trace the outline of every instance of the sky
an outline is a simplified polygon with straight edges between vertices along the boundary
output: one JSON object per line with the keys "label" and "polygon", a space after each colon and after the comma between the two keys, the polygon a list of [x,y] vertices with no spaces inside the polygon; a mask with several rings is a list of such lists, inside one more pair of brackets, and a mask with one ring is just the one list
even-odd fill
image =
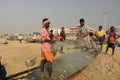
{"label": "sky", "polygon": [[41,27],[42,27],[41,22],[43,18],[49,18],[51,21],[51,26],[49,27],[53,28],[66,27],[68,28],[74,25],[79,23],[79,19],[84,18],[86,22],[86,26],[87,25],[94,28],[98,28],[99,24],[100,25],[104,26],[105,22],[105,18],[104,20],[105,14],[103,14],[107,12],[109,14],[106,14],[106,22],[107,28],[113,25],[113,26],[117,26],[120,25],[120,0],[0,0],[0,33],[24,33],[39,32]]}

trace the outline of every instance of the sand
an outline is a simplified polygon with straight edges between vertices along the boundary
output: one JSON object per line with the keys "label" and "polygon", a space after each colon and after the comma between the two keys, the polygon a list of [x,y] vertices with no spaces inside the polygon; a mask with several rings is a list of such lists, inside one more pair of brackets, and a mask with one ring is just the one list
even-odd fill
{"label": "sand", "polygon": [[115,52],[116,53],[112,56],[111,57],[112,52],[111,52],[112,50],[111,49],[109,50],[107,55],[104,55],[105,49],[106,49],[106,45],[105,44],[101,54],[99,55],[98,56],[93,63],[88,66],[85,70],[82,71],[84,72],[79,73],[70,79],[71,80],[120,80],[120,47],[116,47]]}
{"label": "sand", "polygon": [[[33,43],[27,43],[23,41],[22,45],[21,43],[20,45],[19,41],[9,41],[9,44],[0,44],[0,56],[2,56],[2,64],[4,64],[7,70],[7,75],[9,75],[17,73],[25,70],[28,69],[29,68],[27,67],[25,65],[25,61],[29,59],[37,58],[36,63],[33,67],[36,67],[34,66],[39,66],[41,58],[40,47],[41,45],[37,43],[31,44]],[[0,39],[0,42],[3,43],[5,39]],[[32,67],[28,67],[30,68],[32,68]]]}
{"label": "sand", "polygon": [[[41,51],[40,47],[41,49],[41,44],[39,43],[28,43],[24,41],[23,41],[21,45],[19,41],[8,41],[8,44],[1,44],[4,43],[5,39],[4,38],[0,38],[0,56],[2,56],[2,64],[5,65],[5,66],[7,70],[7,76],[10,75],[26,70],[31,68],[36,67],[40,65],[41,57]],[[30,60],[35,58],[36,58],[37,58],[36,63],[34,66],[30,67],[26,67],[25,65],[25,61],[30,59]],[[61,56],[63,54],[57,53],[57,56],[56,54],[55,59]]]}
{"label": "sand", "polygon": [[[28,43],[24,42],[21,44],[20,45],[19,41],[9,41],[9,44],[0,44],[0,52],[0,56],[2,56],[2,64],[4,64],[7,70],[7,75],[9,75],[17,73],[25,70],[29,68],[27,67],[26,67],[24,62],[29,59],[37,58],[37,60],[36,64],[32,67],[39,66],[41,58],[40,47],[41,45],[38,43]],[[91,64],[84,70],[80,73],[79,73],[71,78],[70,80],[120,80],[120,47],[116,47],[115,53],[112,57],[111,54],[111,49],[109,50],[107,55],[102,54],[105,52],[106,46],[105,44],[101,54],[99,55],[98,56],[92,64]],[[3,42],[4,42],[5,39],[0,39],[0,43]],[[57,57],[61,55],[62,54],[58,54]],[[30,68],[32,68],[31,66]]]}

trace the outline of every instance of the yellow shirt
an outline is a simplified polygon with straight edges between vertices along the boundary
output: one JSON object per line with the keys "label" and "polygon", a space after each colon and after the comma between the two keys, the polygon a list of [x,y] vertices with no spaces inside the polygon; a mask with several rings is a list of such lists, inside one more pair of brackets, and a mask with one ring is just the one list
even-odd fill
{"label": "yellow shirt", "polygon": [[101,37],[102,37],[106,34],[104,30],[98,31],[100,30],[96,31],[96,36]]}

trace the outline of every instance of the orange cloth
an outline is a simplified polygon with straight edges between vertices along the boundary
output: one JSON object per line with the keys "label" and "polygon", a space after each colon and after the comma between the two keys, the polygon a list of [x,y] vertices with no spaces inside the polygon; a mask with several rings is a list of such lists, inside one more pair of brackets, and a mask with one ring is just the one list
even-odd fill
{"label": "orange cloth", "polygon": [[[49,42],[43,42],[41,46],[41,51],[42,51],[41,55],[43,60],[46,60],[52,62],[54,58],[53,54],[51,50],[51,46]],[[44,41],[46,39],[50,39],[49,36],[49,32],[45,29],[47,28],[42,28],[41,35],[41,40]]]}
{"label": "orange cloth", "polygon": [[53,62],[54,58],[53,53],[50,51],[42,51],[41,55],[42,59],[42,60],[46,60],[52,62]]}
{"label": "orange cloth", "polygon": [[59,36],[56,36],[54,37],[56,41],[60,41]]}

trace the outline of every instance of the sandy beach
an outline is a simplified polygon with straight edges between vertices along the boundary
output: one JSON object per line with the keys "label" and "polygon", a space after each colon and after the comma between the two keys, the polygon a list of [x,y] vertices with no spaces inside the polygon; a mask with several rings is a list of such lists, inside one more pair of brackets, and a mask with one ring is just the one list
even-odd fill
{"label": "sandy beach", "polygon": [[[27,43],[23,41],[22,45],[21,43],[20,45],[19,41],[9,41],[9,44],[0,44],[0,56],[2,56],[2,64],[4,64],[7,70],[7,75],[9,75],[17,73],[25,70],[28,69],[28,67],[25,66],[25,61],[29,59],[37,58],[36,63],[34,66],[30,67],[29,68],[31,68],[37,66],[39,66],[41,58],[40,46],[42,46],[38,43]],[[112,51],[110,48],[107,55],[104,55],[104,54],[106,47],[106,43],[103,48],[102,53],[99,55],[98,56],[95,61],[86,68],[83,72],[79,73],[71,78],[70,80],[120,80],[120,71],[119,73],[120,69],[120,59],[119,61],[120,53],[119,55],[120,51],[120,47],[116,47],[115,53],[114,56],[111,56],[111,51]],[[0,42],[4,42],[5,39],[0,39]],[[60,54],[56,55],[59,56],[60,56]]]}
{"label": "sandy beach", "polygon": [[[94,62],[88,66],[85,70],[82,71],[84,72],[79,73],[71,78],[70,80],[120,80],[120,71],[119,73],[120,69],[120,59],[119,61],[120,57],[120,47],[116,47],[115,52],[113,56],[111,56],[112,52],[112,51],[110,48],[106,56],[104,53],[105,53],[106,46],[105,44],[102,51],[103,52],[99,54],[101,55],[98,55]],[[119,40],[120,42],[120,39]]]}
{"label": "sandy beach", "polygon": [[[7,70],[7,75],[9,75],[17,73],[25,70],[29,68],[25,66],[25,61],[30,59],[37,58],[36,63],[33,67],[37,66],[39,66],[41,58],[40,48],[40,44],[27,43],[23,41],[22,45],[21,43],[20,45],[19,41],[9,41],[9,43],[7,44],[0,44],[0,56],[2,56],[2,64],[4,64]],[[4,42],[5,39],[0,39],[0,42]],[[32,67],[28,67],[31,68],[32,68]]]}

